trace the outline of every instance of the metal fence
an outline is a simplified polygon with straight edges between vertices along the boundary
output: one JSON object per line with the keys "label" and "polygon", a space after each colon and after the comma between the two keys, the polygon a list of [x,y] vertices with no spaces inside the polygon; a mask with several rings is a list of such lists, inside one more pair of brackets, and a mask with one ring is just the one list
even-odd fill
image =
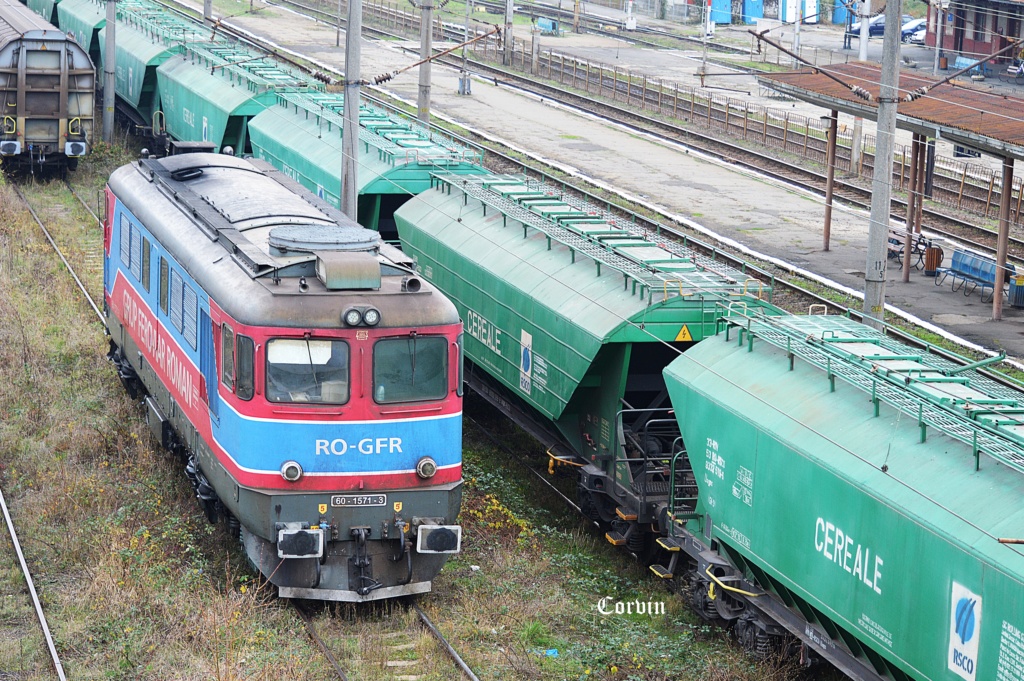
{"label": "metal fence", "polygon": [[[535,61],[527,46],[517,43],[513,51],[513,67],[596,97],[600,97],[671,120],[687,123],[762,147],[824,165],[826,160],[828,118],[811,118],[780,109],[712,93],[704,89],[665,81],[626,69],[601,64],[548,50],[538,52]],[[931,201],[991,218],[998,215],[1001,190],[1001,174],[985,165],[936,156]],[[852,130],[840,125],[837,143],[836,172],[871,178],[873,170],[874,136],[865,136],[860,162],[856,168],[851,167]],[[892,187],[898,191],[906,191],[909,184],[910,145],[896,145]],[[1019,225],[1023,178],[1015,178],[1011,195],[1011,221]],[[502,52],[495,42],[475,44],[475,57],[500,62]]]}
{"label": "metal fence", "polygon": [[[535,60],[530,45],[520,40],[513,43],[512,67],[592,95],[608,99],[669,119],[696,125],[760,147],[768,148],[822,165],[826,163],[827,119],[802,116],[788,111],[712,93],[707,90],[650,77],[644,74],[559,53],[551,49],[538,51]],[[986,165],[937,156],[930,199],[939,204],[989,217],[997,216],[1001,197],[1001,174]],[[852,131],[841,125],[838,136],[836,166],[837,172],[871,178],[873,170],[874,136],[865,136],[860,162],[856,168],[851,167]],[[400,3],[368,3],[363,6],[368,15],[381,24],[406,32],[418,31],[420,16]],[[892,187],[898,191],[906,191],[909,181],[910,146],[896,145]],[[750,62],[788,66],[792,58],[764,44],[759,48],[752,36],[750,46]],[[471,48],[475,58],[501,63],[504,48],[495,40],[490,38],[474,44]],[[809,48],[800,55],[816,64],[844,63],[849,58],[842,53]],[[1011,222],[1020,225],[1024,178],[1014,178],[1011,196]],[[436,31],[438,39],[448,39],[439,18]],[[622,0],[603,0],[607,6],[618,7]],[[326,8],[334,7],[329,0],[316,0]]]}

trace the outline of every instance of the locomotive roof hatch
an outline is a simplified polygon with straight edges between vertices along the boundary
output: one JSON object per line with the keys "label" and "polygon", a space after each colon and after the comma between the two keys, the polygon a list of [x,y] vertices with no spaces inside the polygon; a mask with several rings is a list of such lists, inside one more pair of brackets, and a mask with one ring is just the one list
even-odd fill
{"label": "locomotive roof hatch", "polygon": [[287,255],[297,253],[310,253],[316,256],[316,275],[328,290],[380,289],[381,283],[381,268],[377,255],[380,249],[380,237],[378,232],[364,228],[354,223],[343,225],[289,225],[277,227],[271,230],[268,238],[271,255]]}

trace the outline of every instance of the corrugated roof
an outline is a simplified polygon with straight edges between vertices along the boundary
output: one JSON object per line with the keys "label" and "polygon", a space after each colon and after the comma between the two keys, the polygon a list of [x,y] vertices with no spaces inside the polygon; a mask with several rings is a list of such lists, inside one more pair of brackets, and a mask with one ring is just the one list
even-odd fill
{"label": "corrugated roof", "polygon": [[[932,135],[956,139],[994,154],[1024,158],[1024,128],[1021,117],[1024,112],[1024,99],[980,88],[949,83],[933,88],[939,79],[904,72],[900,73],[899,89],[901,98],[922,87],[929,87],[929,93],[911,102],[901,101],[898,106],[898,126]],[[814,104],[873,119],[877,116],[880,76],[880,65],[871,63],[854,62],[830,67],[826,70],[851,86],[858,86],[871,93],[874,99],[870,101],[860,98],[849,89],[827,77],[817,69],[758,76],[763,84]]]}

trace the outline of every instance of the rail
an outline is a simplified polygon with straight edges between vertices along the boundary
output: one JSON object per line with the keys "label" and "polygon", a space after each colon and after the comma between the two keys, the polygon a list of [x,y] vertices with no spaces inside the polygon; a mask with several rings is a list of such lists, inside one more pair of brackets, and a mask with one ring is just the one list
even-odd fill
{"label": "rail", "polygon": [[34,607],[36,615],[44,636],[53,666],[60,680],[66,681],[65,673],[58,654],[29,569],[16,533],[15,527],[3,494],[0,489],[0,507],[21,569],[27,584],[28,591]]}

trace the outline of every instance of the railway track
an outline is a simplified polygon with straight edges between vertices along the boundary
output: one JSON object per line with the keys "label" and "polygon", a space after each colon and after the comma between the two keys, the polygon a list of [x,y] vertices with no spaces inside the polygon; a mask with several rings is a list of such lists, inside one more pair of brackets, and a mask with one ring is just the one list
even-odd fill
{"label": "railway track", "polygon": [[[14,191],[39,228],[50,247],[73,279],[83,298],[102,324],[104,318],[87,281],[95,279],[93,260],[88,252],[83,252],[73,244],[62,243],[59,235],[45,223],[42,217],[20,188],[13,184]],[[415,673],[421,661],[415,653],[418,629],[407,626],[406,630],[385,635],[382,648],[385,659],[379,660],[391,678],[413,680],[421,677]],[[360,670],[368,671],[371,677],[379,676],[379,671],[371,669],[375,661],[341,657],[333,652],[318,632],[315,624],[301,602],[292,600],[292,604],[312,641],[323,654],[328,663],[342,681],[361,679]],[[61,681],[65,681],[64,671],[49,628],[2,491],[0,491],[0,507],[35,610],[36,616],[50,653],[52,665]],[[477,676],[421,608],[413,602],[408,606],[416,615],[416,619],[437,642],[439,648],[464,677],[472,681],[479,681]],[[77,190],[66,181],[64,186],[98,226],[102,225],[101,219]],[[97,254],[102,249],[99,243],[96,247]],[[345,662],[351,667],[347,672],[344,666]],[[350,641],[358,636],[349,636]]]}
{"label": "railway track", "polygon": [[[633,109],[620,106],[538,81],[535,77],[530,77],[490,64],[476,61],[474,67],[522,90],[544,97],[630,129],[684,145],[694,150],[740,168],[752,171],[824,198],[827,177],[820,172],[780,160],[774,156],[641,113]],[[927,221],[922,227],[927,231],[980,252],[995,255],[996,232],[926,205],[924,216]],[[855,209],[870,210],[871,189],[836,178],[834,185],[835,200]],[[1009,260],[1015,264],[1024,263],[1024,239],[1010,236]],[[906,215],[906,201],[896,198],[891,218],[902,222]]]}
{"label": "railway track", "polygon": [[[684,144],[692,149],[814,194],[823,199],[827,178],[822,172],[730,141],[727,136],[717,135],[643,114],[644,109],[660,110],[661,104],[658,94],[635,85],[630,87],[632,98],[643,101],[640,111],[634,106],[622,106],[588,94],[592,87],[601,94],[609,85],[601,80],[591,83],[591,79],[602,79],[603,75],[577,72],[571,63],[552,61],[545,65],[550,75],[553,70],[572,67],[571,79],[574,84],[581,78],[588,79],[583,86],[587,94],[540,82],[534,77],[476,59],[470,59],[473,70],[505,83],[641,132]],[[927,204],[924,209],[925,229],[932,234],[986,255],[995,255],[996,231]],[[993,187],[977,195],[962,182],[936,174],[935,189],[960,198],[967,208],[988,206]],[[859,210],[870,210],[871,188],[837,178],[834,183],[835,202]],[[393,26],[418,27],[418,18],[381,5],[367,5],[371,17]],[[337,16],[315,5],[297,0],[274,0],[274,4],[292,7],[319,21],[337,25]],[[1012,264],[1024,264],[1024,238],[1010,234],[1008,259]],[[456,41],[464,40],[465,27],[458,23],[441,23],[440,28],[442,39]],[[906,220],[907,201],[893,196],[891,218],[899,222]],[[572,17],[572,12],[539,5],[527,6],[546,16]],[[392,39],[408,37],[364,24],[364,31],[379,37]],[[704,45],[699,39],[650,28],[652,34]],[[462,63],[450,57],[439,60],[457,69]],[[505,9],[497,3],[482,3],[496,11]],[[626,39],[616,31],[604,31],[611,36]],[[729,51],[728,46],[716,45],[717,50]],[[1011,225],[1011,232],[1020,231],[1020,225]],[[693,122],[698,123],[699,116],[693,111]],[[654,47],[664,47],[658,44],[638,42]],[[745,50],[733,48],[734,52],[746,54]],[[590,31],[602,33],[598,26]]]}
{"label": "railway track", "polygon": [[[20,543],[14,522],[2,491],[0,489],[0,507],[20,570],[25,582],[26,590],[31,601],[37,622],[45,642],[53,671],[61,681],[67,678],[48,623],[30,570]],[[67,269],[95,314],[102,322],[102,317],[91,295],[55,239],[53,233],[47,227],[20,188],[16,185],[12,185],[13,190],[29,213],[51,247]]]}
{"label": "railway track", "polygon": [[34,610],[39,627],[44,638],[52,667],[60,681],[66,681],[66,677],[60,657],[57,650],[30,571],[20,544],[14,523],[2,491],[0,489],[0,507],[17,560]]}
{"label": "railway track", "polygon": [[[488,74],[500,82],[552,100],[633,130],[678,143],[741,169],[749,170],[823,198],[827,179],[823,173],[732,142],[726,139],[646,115],[632,108],[621,106],[567,89],[539,82],[536,78],[478,60],[470,60],[474,70]],[[926,231],[951,243],[994,257],[996,248],[996,232],[935,208],[925,205],[924,216],[927,221],[923,226]],[[852,208],[866,211],[870,210],[871,189],[837,178],[834,183],[834,201]],[[312,5],[294,0],[275,0],[275,3],[298,9],[319,21],[336,21],[336,17]],[[1024,265],[1024,239],[1010,235],[1008,261],[1016,265]],[[907,202],[894,196],[891,218],[897,221],[905,221]],[[444,31],[446,39],[461,40],[464,34],[462,27],[446,27]],[[381,37],[398,38],[402,36],[364,25],[364,30]],[[455,68],[460,66],[460,61],[451,58],[439,60]],[[384,6],[373,6],[375,15],[391,11]],[[491,149],[495,155],[505,156]]]}
{"label": "railway track", "polygon": [[417,642],[421,629],[425,629],[434,640],[445,657],[454,665],[460,676],[471,681],[479,681],[478,677],[434,624],[425,611],[412,601],[406,604],[407,612],[416,614],[415,621],[403,628],[382,634],[376,651],[378,655],[363,655],[366,651],[360,648],[358,634],[341,638],[347,652],[336,654],[320,634],[313,617],[307,610],[308,604],[293,599],[290,603],[302,622],[309,637],[327,660],[339,681],[353,681],[365,675],[376,676],[383,669],[389,676],[397,681],[416,681],[424,676],[422,667],[424,662],[420,657]]}

